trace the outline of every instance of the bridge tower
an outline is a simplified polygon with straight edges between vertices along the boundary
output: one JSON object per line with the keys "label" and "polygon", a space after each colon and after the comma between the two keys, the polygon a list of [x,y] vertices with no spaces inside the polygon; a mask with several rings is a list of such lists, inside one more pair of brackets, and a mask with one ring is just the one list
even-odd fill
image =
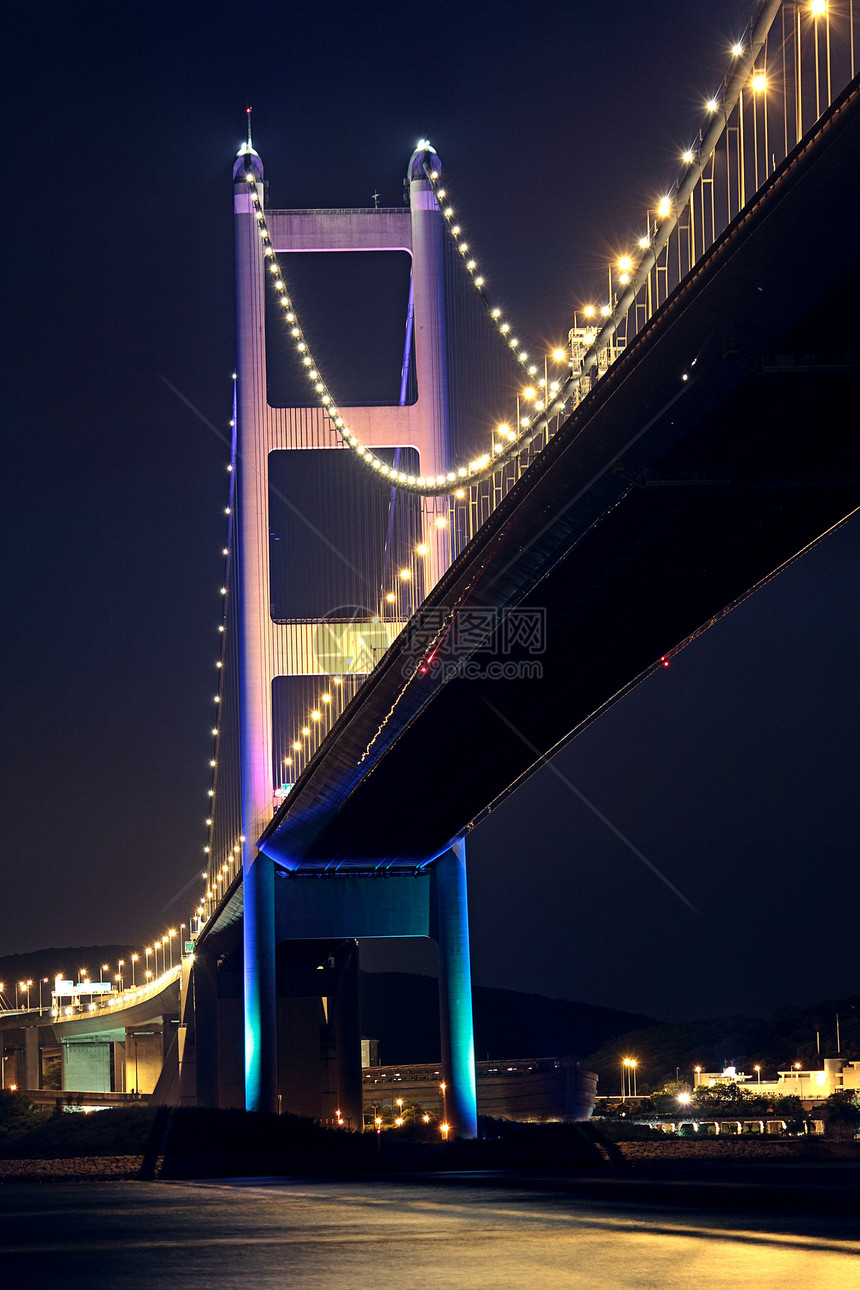
{"label": "bridge tower", "polygon": [[[313,448],[343,451],[322,408],[272,407],[268,398],[265,313],[266,265],[253,193],[264,194],[262,161],[249,143],[239,151],[233,170],[237,333],[237,529],[243,861],[245,1102],[248,1109],[277,1110],[277,1052],[276,943],[283,933],[284,917],[276,919],[276,864],[255,845],[273,813],[273,684],[277,677],[326,674],[311,645],[316,625],[305,621],[274,621],[271,610],[269,474],[272,453]],[[443,222],[424,167],[429,160],[439,170],[438,158],[428,144],[415,152],[409,162],[409,205],[399,209],[266,211],[266,222],[274,251],[405,251],[411,256],[411,293],[417,399],[401,406],[341,407],[342,415],[358,438],[370,448],[412,448],[418,453],[422,475],[440,475],[451,470],[444,303]],[[454,1090],[454,1130],[473,1137],[476,1128],[474,1070],[464,852],[463,844],[435,861],[433,935],[439,945],[443,1067]],[[448,566],[448,545],[440,535],[429,546],[425,595]],[[329,935],[324,919],[298,936]],[[444,501],[429,498],[424,510],[444,512]]]}

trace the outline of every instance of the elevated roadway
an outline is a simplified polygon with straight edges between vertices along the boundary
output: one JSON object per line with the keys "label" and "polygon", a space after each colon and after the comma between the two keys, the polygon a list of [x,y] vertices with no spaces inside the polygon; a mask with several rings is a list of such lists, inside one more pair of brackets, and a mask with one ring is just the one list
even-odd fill
{"label": "elevated roadway", "polygon": [[46,1059],[60,1057],[61,1091],[43,1090],[39,1097],[51,1101],[60,1096],[82,1095],[79,1105],[117,1104],[128,1097],[153,1094],[161,1080],[166,1059],[178,1041],[181,969],[179,965],[149,984],[114,994],[109,1000],[83,1010],[66,1007],[54,1011],[33,1009],[0,1015],[0,1043],[3,1052],[4,1086],[31,1092],[42,1089]]}
{"label": "elevated roadway", "polygon": [[[416,872],[447,848],[567,741],[697,634],[856,510],[860,496],[855,442],[860,270],[854,226],[860,201],[860,93],[855,82],[745,209],[569,420],[456,561],[369,678],[298,781],[258,845],[284,870],[297,874]],[[543,652],[504,637],[531,613],[545,621]],[[488,664],[535,664],[518,679],[490,679]],[[461,628],[482,614],[491,626],[470,636]]]}

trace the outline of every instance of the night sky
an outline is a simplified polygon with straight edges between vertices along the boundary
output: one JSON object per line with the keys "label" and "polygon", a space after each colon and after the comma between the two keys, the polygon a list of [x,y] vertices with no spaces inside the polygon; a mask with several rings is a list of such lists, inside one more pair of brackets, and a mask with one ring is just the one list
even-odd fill
{"label": "night sky", "polygon": [[[572,313],[603,286],[607,259],[625,245],[699,124],[701,104],[719,84],[729,42],[746,26],[751,0],[655,0],[651,3],[383,4],[156,3],[19,6],[3,23],[7,57],[3,450],[3,849],[0,955],[50,946],[146,941],[185,916],[199,893],[222,577],[233,344],[231,169],[249,104],[275,207],[397,205],[410,152],[423,134],[439,149],[448,189],[495,294],[535,342],[564,338]],[[469,838],[474,980],[676,1018],[747,1012],[856,992],[858,643],[857,561],[860,525],[855,521],[798,563],[611,711],[556,760],[562,775],[668,880],[665,884],[562,780],[544,770]],[[429,954],[400,946],[368,949],[364,966],[426,968]]]}

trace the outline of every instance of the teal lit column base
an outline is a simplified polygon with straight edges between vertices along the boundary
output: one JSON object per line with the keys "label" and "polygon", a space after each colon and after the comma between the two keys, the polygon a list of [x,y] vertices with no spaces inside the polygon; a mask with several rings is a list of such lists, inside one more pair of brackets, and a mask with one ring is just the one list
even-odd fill
{"label": "teal lit column base", "polygon": [[465,846],[462,840],[435,861],[432,870],[432,932],[438,948],[441,1048],[443,1079],[446,1085],[444,1100],[446,1117],[452,1136],[474,1139],[477,1135],[477,1114],[466,873]]}
{"label": "teal lit column base", "polygon": [[276,1113],[278,1109],[276,976],[275,963],[274,870],[272,861],[261,853],[256,853],[245,869],[243,881],[244,916],[244,1020],[245,1104],[246,1110]]}

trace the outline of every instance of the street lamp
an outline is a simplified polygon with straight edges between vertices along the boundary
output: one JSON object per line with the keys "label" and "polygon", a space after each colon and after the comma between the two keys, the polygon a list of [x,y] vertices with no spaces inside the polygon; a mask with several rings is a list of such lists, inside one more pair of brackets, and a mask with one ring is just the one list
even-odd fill
{"label": "street lamp", "polygon": [[139,958],[139,954],[134,953],[131,955],[132,973],[132,988],[135,989],[135,965]]}
{"label": "street lamp", "polygon": [[119,986],[119,990],[122,991],[123,987],[122,980],[122,976],[120,972],[115,974],[115,979]]}
{"label": "street lamp", "polygon": [[99,978],[100,984],[103,984],[103,972],[109,971],[109,964],[105,963],[100,966],[100,976]]}
{"label": "street lamp", "polygon": [[41,1016],[43,1011],[42,998],[42,986],[49,983],[49,978],[40,978],[39,985],[39,1015]]}
{"label": "street lamp", "polygon": [[702,1069],[699,1065],[694,1067],[695,1078],[694,1087],[698,1086],[700,1082],[700,1077]]}
{"label": "street lamp", "polygon": [[760,1086],[761,1080],[761,1065],[755,1065],[754,1069],[757,1074],[757,1081]]}
{"label": "street lamp", "polygon": [[169,930],[170,962],[171,970],[173,967],[173,940],[176,935],[176,929],[173,928]]}
{"label": "street lamp", "polygon": [[[439,1085],[442,1093],[443,1109],[443,1121],[447,1121],[447,1107],[446,1090],[447,1086],[444,1081]],[[445,1128],[445,1136],[447,1136],[447,1125]]]}
{"label": "street lamp", "polygon": [[636,1073],[637,1059],[625,1058],[622,1063],[622,1101],[626,1101],[625,1086],[626,1082],[626,1092],[632,1097],[636,1097],[636,1081],[635,1077]]}

